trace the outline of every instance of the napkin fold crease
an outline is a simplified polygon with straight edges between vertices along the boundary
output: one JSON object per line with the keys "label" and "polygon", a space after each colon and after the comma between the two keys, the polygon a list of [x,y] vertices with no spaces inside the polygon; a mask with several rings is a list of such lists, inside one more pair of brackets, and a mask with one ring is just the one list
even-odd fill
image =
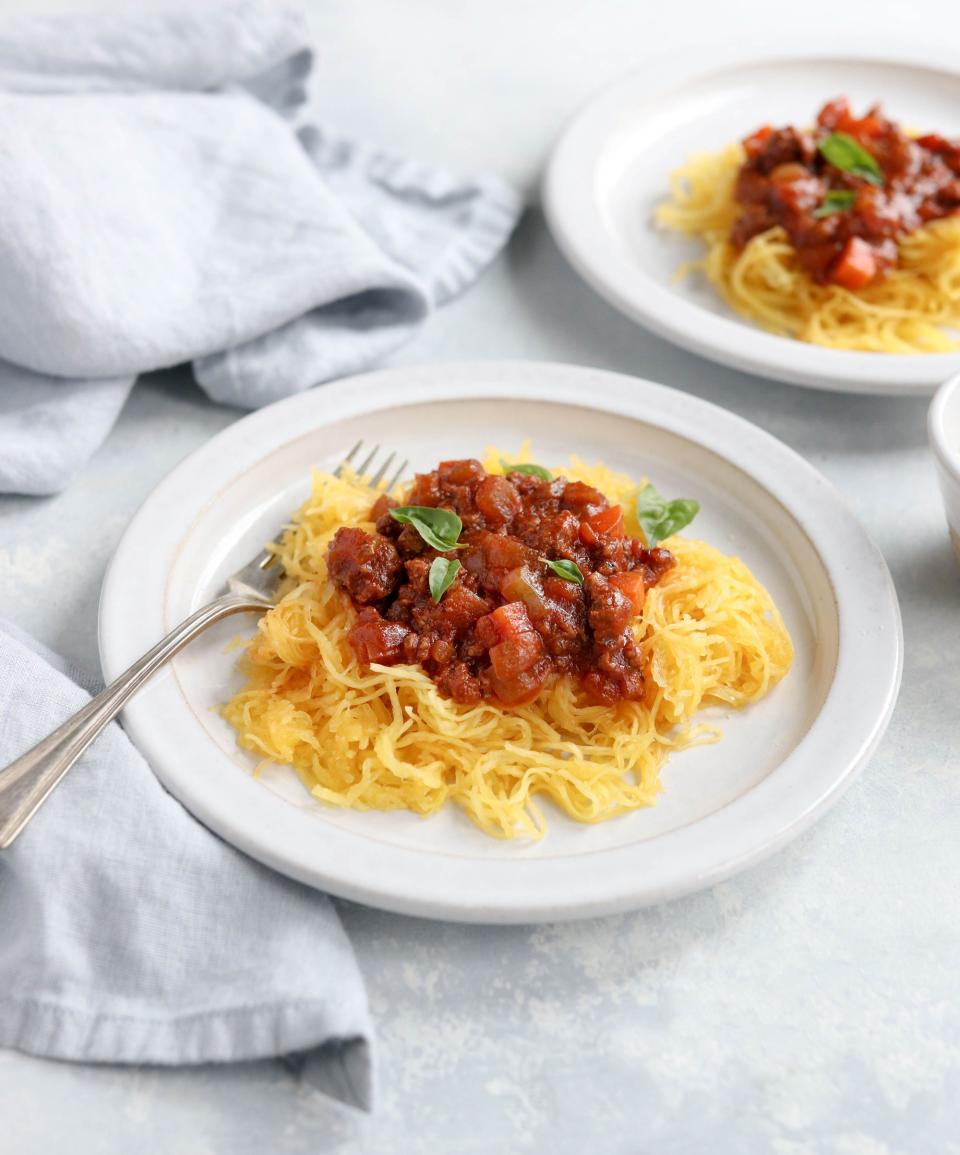
{"label": "napkin fold crease", "polygon": [[[201,6],[54,16],[23,14],[0,19],[0,195],[5,205],[0,260],[0,492],[47,495],[62,489],[103,441],[140,373],[190,361],[199,384],[217,401],[254,408],[371,364],[409,338],[437,307],[467,288],[506,242],[522,210],[519,195],[493,175],[464,179],[299,121],[314,58],[297,9],[271,0],[215,0]],[[364,987],[352,950],[330,900],[249,860],[202,827],[165,791],[118,725],[112,725],[94,744],[0,861],[0,1044],[38,1055],[94,1062],[191,1064],[281,1057],[329,1094],[367,1108],[372,1098],[372,1035]],[[10,625],[0,624],[0,772],[88,699],[57,658]]]}
{"label": "napkin fold crease", "polygon": [[[233,1062],[273,1057],[294,1059],[301,1076],[320,1089],[355,1106],[370,1108],[372,1092],[371,1026],[363,984],[353,952],[329,899],[267,869],[233,849],[196,822],[163,788],[119,727],[113,724],[91,747],[12,846],[0,855],[0,1045],[51,1058],[107,1063],[190,1064]],[[6,765],[89,700],[57,657],[9,623],[0,622],[0,765]]]}
{"label": "napkin fold crease", "polygon": [[[0,270],[0,491],[48,494],[62,489],[109,430],[137,374],[192,361],[197,382],[217,401],[252,409],[373,364],[411,337],[435,309],[467,288],[506,243],[523,207],[518,193],[492,174],[468,179],[355,142],[311,123],[300,123],[313,57],[298,9],[268,0],[218,0],[208,5],[152,12],[10,17],[0,22],[0,183],[6,211]],[[26,420],[33,394],[43,398],[46,422]],[[71,417],[57,422],[52,414],[59,403]],[[100,404],[85,404],[93,388]]]}

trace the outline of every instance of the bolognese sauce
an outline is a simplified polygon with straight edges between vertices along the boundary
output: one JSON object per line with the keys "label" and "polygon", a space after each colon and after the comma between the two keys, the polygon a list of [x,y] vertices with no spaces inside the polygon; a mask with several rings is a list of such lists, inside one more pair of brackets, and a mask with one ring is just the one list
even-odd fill
{"label": "bolognese sauce", "polygon": [[[644,698],[643,665],[631,624],[642,609],[645,593],[676,563],[670,551],[652,548],[625,532],[623,510],[587,483],[518,472],[488,474],[476,459],[442,461],[436,470],[416,476],[408,499],[412,507],[453,510],[463,524],[456,549],[441,551],[428,544],[414,525],[403,524],[390,513],[398,508],[392,499],[381,494],[371,510],[375,533],[347,526],[338,530],[329,545],[328,576],[358,611],[348,640],[361,664],[419,664],[445,695],[464,705],[493,699],[510,707],[531,701],[552,674],[575,677],[596,701],[607,704]],[[431,592],[430,570],[439,556],[461,565],[438,601]]]}
{"label": "bolognese sauce", "polygon": [[936,134],[909,136],[874,105],[863,117],[855,117],[847,100],[841,97],[823,106],[813,130],[764,126],[743,141],[746,158],[737,177],[734,196],[743,209],[731,230],[731,242],[739,249],[759,234],[780,225],[786,232],[804,268],[816,282],[857,290],[885,276],[898,262],[897,239],[927,224],[960,212],[960,144]]}

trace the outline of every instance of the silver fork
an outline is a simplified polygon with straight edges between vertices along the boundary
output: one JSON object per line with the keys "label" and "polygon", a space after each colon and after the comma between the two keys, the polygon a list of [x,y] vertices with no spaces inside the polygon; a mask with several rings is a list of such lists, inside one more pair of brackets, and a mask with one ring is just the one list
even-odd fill
{"label": "silver fork", "polygon": [[[274,605],[283,572],[271,550],[266,549],[227,579],[224,593],[193,613],[86,705],[44,739],[0,771],[0,849],[10,846],[63,777],[139,688],[165,663],[214,623],[239,612],[263,612]],[[380,486],[397,457],[392,451],[369,479],[370,487]],[[371,449],[355,470],[362,476],[373,467],[381,451],[379,444]],[[337,475],[361,453],[364,442],[358,441],[335,470]],[[404,459],[385,486],[390,490],[399,480],[409,464]]]}

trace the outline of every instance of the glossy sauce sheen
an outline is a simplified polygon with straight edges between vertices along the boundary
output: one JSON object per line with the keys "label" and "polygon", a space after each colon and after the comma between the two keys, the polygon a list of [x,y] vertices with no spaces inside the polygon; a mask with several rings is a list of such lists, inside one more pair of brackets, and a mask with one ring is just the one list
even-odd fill
{"label": "glossy sauce sheen", "polygon": [[[438,552],[426,544],[413,526],[402,525],[388,514],[394,502],[382,495],[371,510],[377,533],[347,527],[337,531],[328,550],[328,573],[359,612],[349,640],[361,663],[420,664],[449,698],[470,705],[490,698],[509,706],[531,701],[552,674],[575,676],[599,703],[643,699],[645,682],[630,623],[642,608],[645,591],[676,563],[667,549],[649,549],[624,531],[622,510],[589,485],[516,473],[489,476],[477,460],[443,461],[435,471],[417,476],[407,500],[412,505],[450,508],[462,518],[461,548],[442,555],[463,565],[438,605],[429,594],[429,570]],[[582,585],[556,576],[542,559],[575,561],[585,579]]]}
{"label": "glossy sauce sheen", "polygon": [[[731,241],[738,247],[778,224],[786,230],[804,268],[819,283],[833,283],[854,291],[884,276],[898,262],[897,238],[935,220],[960,212],[960,145],[935,134],[911,138],[883,116],[878,105],[861,118],[853,117],[848,102],[842,98],[823,106],[813,132],[790,127],[775,129],[767,125],[742,142],[748,158],[739,171],[735,195],[744,210],[732,228]],[[879,187],[860,176],[831,165],[818,150],[818,144],[835,131],[852,137],[876,160],[884,181]],[[830,191],[852,191],[856,196],[850,207],[818,217],[814,215]]]}

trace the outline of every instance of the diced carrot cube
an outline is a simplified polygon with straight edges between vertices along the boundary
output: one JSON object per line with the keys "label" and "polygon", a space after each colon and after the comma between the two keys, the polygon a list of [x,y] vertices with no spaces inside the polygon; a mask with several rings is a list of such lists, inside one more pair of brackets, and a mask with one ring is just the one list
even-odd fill
{"label": "diced carrot cube", "polygon": [[875,255],[871,244],[859,237],[852,237],[847,242],[839,256],[830,269],[829,280],[834,283],[850,290],[855,291],[865,286],[875,277],[877,269]]}

